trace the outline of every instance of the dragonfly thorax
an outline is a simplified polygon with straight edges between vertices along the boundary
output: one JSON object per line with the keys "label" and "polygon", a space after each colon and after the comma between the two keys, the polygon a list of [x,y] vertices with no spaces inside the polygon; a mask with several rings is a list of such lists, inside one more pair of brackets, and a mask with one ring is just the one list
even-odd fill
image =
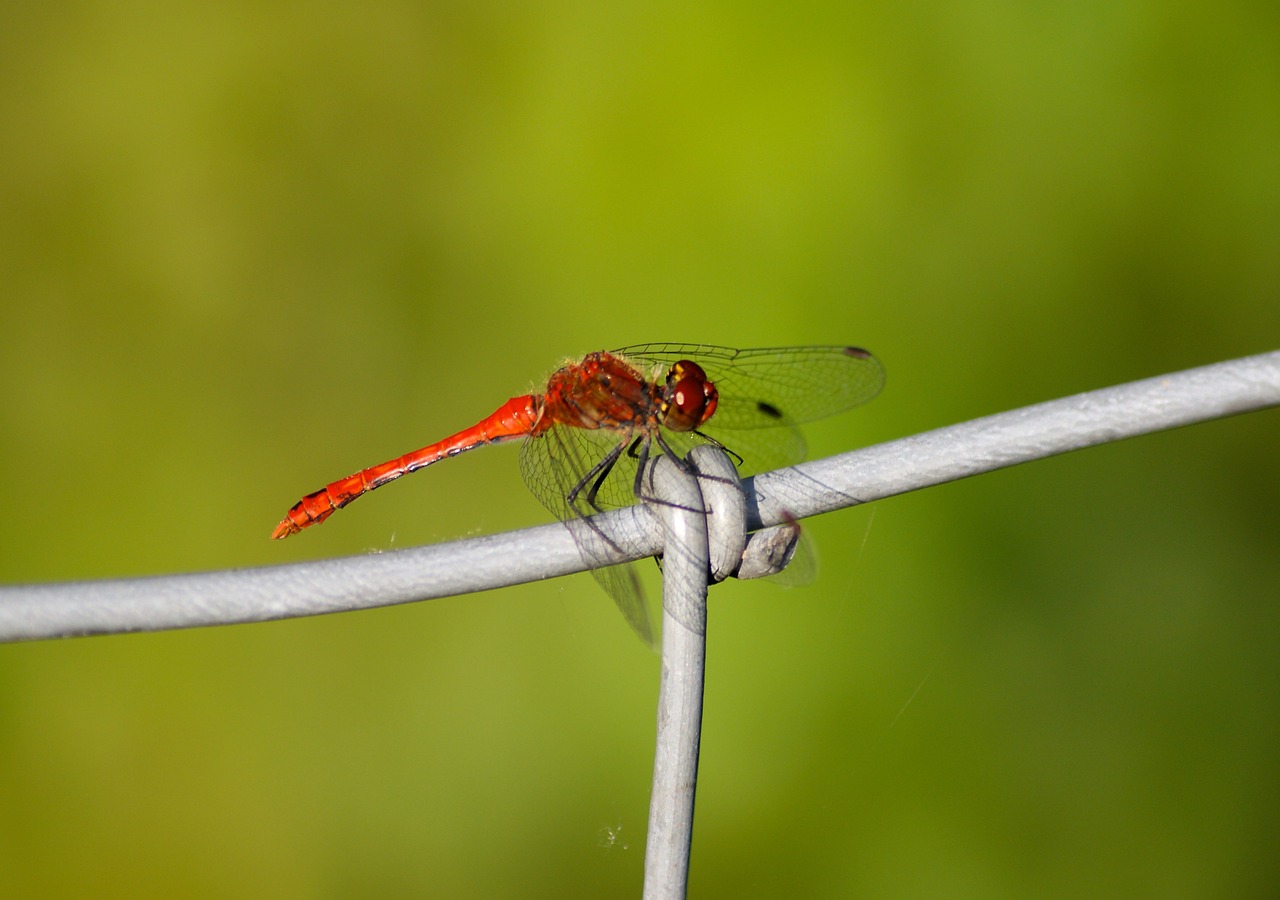
{"label": "dragonfly thorax", "polygon": [[552,373],[544,399],[543,421],[548,425],[557,424],[590,430],[600,429],[626,431],[644,428],[653,417],[661,402],[660,389],[649,384],[637,370],[621,358],[605,352],[590,353],[579,363],[571,363]]}

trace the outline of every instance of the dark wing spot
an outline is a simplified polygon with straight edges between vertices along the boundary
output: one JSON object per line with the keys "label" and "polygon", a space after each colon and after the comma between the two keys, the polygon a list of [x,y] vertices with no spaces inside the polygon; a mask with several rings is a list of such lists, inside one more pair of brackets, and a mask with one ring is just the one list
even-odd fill
{"label": "dark wing spot", "polygon": [[775,419],[779,419],[783,418],[783,412],[771,404],[764,401],[757,401],[757,407],[760,412],[767,416]]}
{"label": "dark wing spot", "polygon": [[844,354],[853,358],[864,359],[870,358],[872,354],[868,351],[857,347],[846,347],[844,350]]}

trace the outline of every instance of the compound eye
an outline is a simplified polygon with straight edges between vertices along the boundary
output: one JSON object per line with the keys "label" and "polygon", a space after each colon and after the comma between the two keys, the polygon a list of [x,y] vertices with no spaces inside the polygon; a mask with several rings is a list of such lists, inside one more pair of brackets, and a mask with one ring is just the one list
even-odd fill
{"label": "compound eye", "polygon": [[664,425],[674,431],[691,431],[698,428],[711,418],[717,406],[718,393],[713,383],[709,381],[704,370],[693,361],[683,360],[676,363],[668,373],[664,405]]}

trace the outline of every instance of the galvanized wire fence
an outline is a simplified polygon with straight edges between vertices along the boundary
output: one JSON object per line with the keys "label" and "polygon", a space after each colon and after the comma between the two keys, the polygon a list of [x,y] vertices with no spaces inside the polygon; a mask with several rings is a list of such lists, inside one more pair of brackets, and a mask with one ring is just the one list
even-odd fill
{"label": "galvanized wire fence", "polygon": [[[646,868],[646,897],[683,897],[688,870],[705,660],[705,597],[709,575],[730,572],[746,552],[743,568],[768,571],[781,542],[745,540],[750,532],[1073,450],[1280,404],[1280,353],[1276,351],[1067,397],[755,476],[743,483],[741,516],[727,514],[734,505],[722,492],[708,502],[712,515],[704,515],[704,501],[727,482],[724,474],[698,480],[676,465],[653,482],[664,501],[594,516],[589,528],[568,529],[559,524],[405,550],[288,565],[157,577],[0,587],[0,642],[147,631],[272,620],[413,602],[524,583],[661,554],[665,554],[663,673],[659,702],[659,729]],[[697,464],[702,473],[725,463],[710,458]]]}
{"label": "galvanized wire fence", "polygon": [[[651,510],[637,506],[601,515],[575,536],[559,523],[417,548],[277,566],[167,576],[0,587],[0,642],[158,630],[261,621],[377,607],[437,598],[534,581],[587,570],[584,556],[602,562],[622,562],[654,555],[662,551],[663,530]],[[755,530],[1086,447],[1280,404],[1280,350],[1054,400],[764,474],[746,480],[747,529]]]}

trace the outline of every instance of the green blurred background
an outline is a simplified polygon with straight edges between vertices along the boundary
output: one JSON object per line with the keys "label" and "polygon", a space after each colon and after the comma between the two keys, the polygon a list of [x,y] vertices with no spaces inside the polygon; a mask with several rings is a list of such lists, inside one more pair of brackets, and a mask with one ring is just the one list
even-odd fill
{"label": "green blurred background", "polygon": [[[0,581],[16,583],[217,569],[376,551],[543,523],[547,516],[522,486],[512,446],[469,455],[400,483],[283,545],[268,532],[304,491],[452,432],[528,388],[568,354],[658,339],[745,346],[854,342],[885,360],[889,386],[873,405],[808,429],[815,457],[1050,398],[1280,347],[1280,7],[1200,2],[809,4],[77,4],[8,5],[0,18],[0,469]],[[1279,881],[1280,500],[1274,411],[1082,452],[813,520],[820,572],[811,588],[732,583],[714,589],[691,895],[705,897],[1267,896]],[[641,884],[658,665],[588,576],[315,620],[0,647],[0,892],[7,896],[637,896]]]}

